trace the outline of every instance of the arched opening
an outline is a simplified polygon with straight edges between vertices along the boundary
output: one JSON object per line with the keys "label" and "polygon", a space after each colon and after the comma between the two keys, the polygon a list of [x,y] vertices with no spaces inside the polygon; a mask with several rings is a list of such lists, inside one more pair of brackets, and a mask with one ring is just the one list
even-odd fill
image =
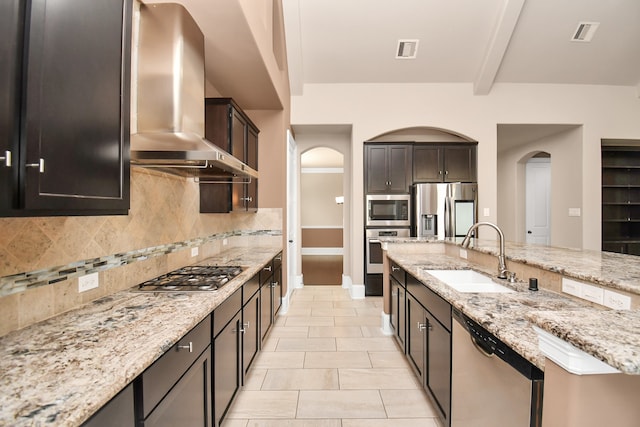
{"label": "arched opening", "polygon": [[301,239],[301,270],[303,283],[309,285],[342,285],[344,244],[344,156],[336,150],[326,147],[316,147],[301,153],[300,170],[300,217]]}

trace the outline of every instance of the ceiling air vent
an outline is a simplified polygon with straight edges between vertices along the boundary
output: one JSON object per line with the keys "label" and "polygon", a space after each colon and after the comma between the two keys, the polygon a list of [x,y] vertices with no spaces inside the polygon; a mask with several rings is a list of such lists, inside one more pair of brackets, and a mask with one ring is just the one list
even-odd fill
{"label": "ceiling air vent", "polygon": [[419,40],[398,40],[398,44],[396,52],[396,59],[416,59],[418,44]]}
{"label": "ceiling air vent", "polygon": [[600,24],[599,22],[579,22],[578,26],[571,37],[571,41],[582,42],[590,42],[594,35],[597,29]]}

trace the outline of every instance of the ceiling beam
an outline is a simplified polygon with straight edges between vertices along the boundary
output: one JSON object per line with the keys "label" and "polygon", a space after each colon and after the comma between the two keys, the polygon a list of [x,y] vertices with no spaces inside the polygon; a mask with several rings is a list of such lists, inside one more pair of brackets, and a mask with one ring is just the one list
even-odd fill
{"label": "ceiling beam", "polygon": [[479,73],[474,83],[474,95],[486,95],[490,92],[501,63],[507,50],[509,42],[514,32],[519,17],[526,0],[504,0],[504,4],[493,35],[488,47]]}
{"label": "ceiling beam", "polygon": [[291,96],[301,96],[303,92],[303,73],[302,40],[301,29],[300,6],[299,0],[283,0],[283,14],[286,40],[287,60],[289,72],[290,88]]}

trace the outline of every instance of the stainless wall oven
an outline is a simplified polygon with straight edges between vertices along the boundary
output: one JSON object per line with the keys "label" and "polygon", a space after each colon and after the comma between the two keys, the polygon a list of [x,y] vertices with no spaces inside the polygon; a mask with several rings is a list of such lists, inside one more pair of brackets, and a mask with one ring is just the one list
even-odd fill
{"label": "stainless wall oven", "polygon": [[410,237],[410,228],[379,229],[366,229],[366,255],[366,274],[379,274],[383,273],[383,253],[380,240],[380,237]]}
{"label": "stainless wall oven", "polygon": [[366,227],[410,227],[411,223],[411,195],[407,194],[395,194],[391,195],[366,195]]}

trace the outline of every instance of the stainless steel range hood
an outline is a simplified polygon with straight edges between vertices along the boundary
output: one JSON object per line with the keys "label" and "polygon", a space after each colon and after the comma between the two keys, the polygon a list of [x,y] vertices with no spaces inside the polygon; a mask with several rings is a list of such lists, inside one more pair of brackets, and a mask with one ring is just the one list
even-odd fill
{"label": "stainless steel range hood", "polygon": [[258,178],[258,172],[204,138],[205,91],[204,62],[204,36],[187,10],[181,5],[173,3],[141,4],[138,54],[137,103],[137,133],[131,135],[131,164],[154,168],[173,174],[187,177],[210,178],[231,177]]}

